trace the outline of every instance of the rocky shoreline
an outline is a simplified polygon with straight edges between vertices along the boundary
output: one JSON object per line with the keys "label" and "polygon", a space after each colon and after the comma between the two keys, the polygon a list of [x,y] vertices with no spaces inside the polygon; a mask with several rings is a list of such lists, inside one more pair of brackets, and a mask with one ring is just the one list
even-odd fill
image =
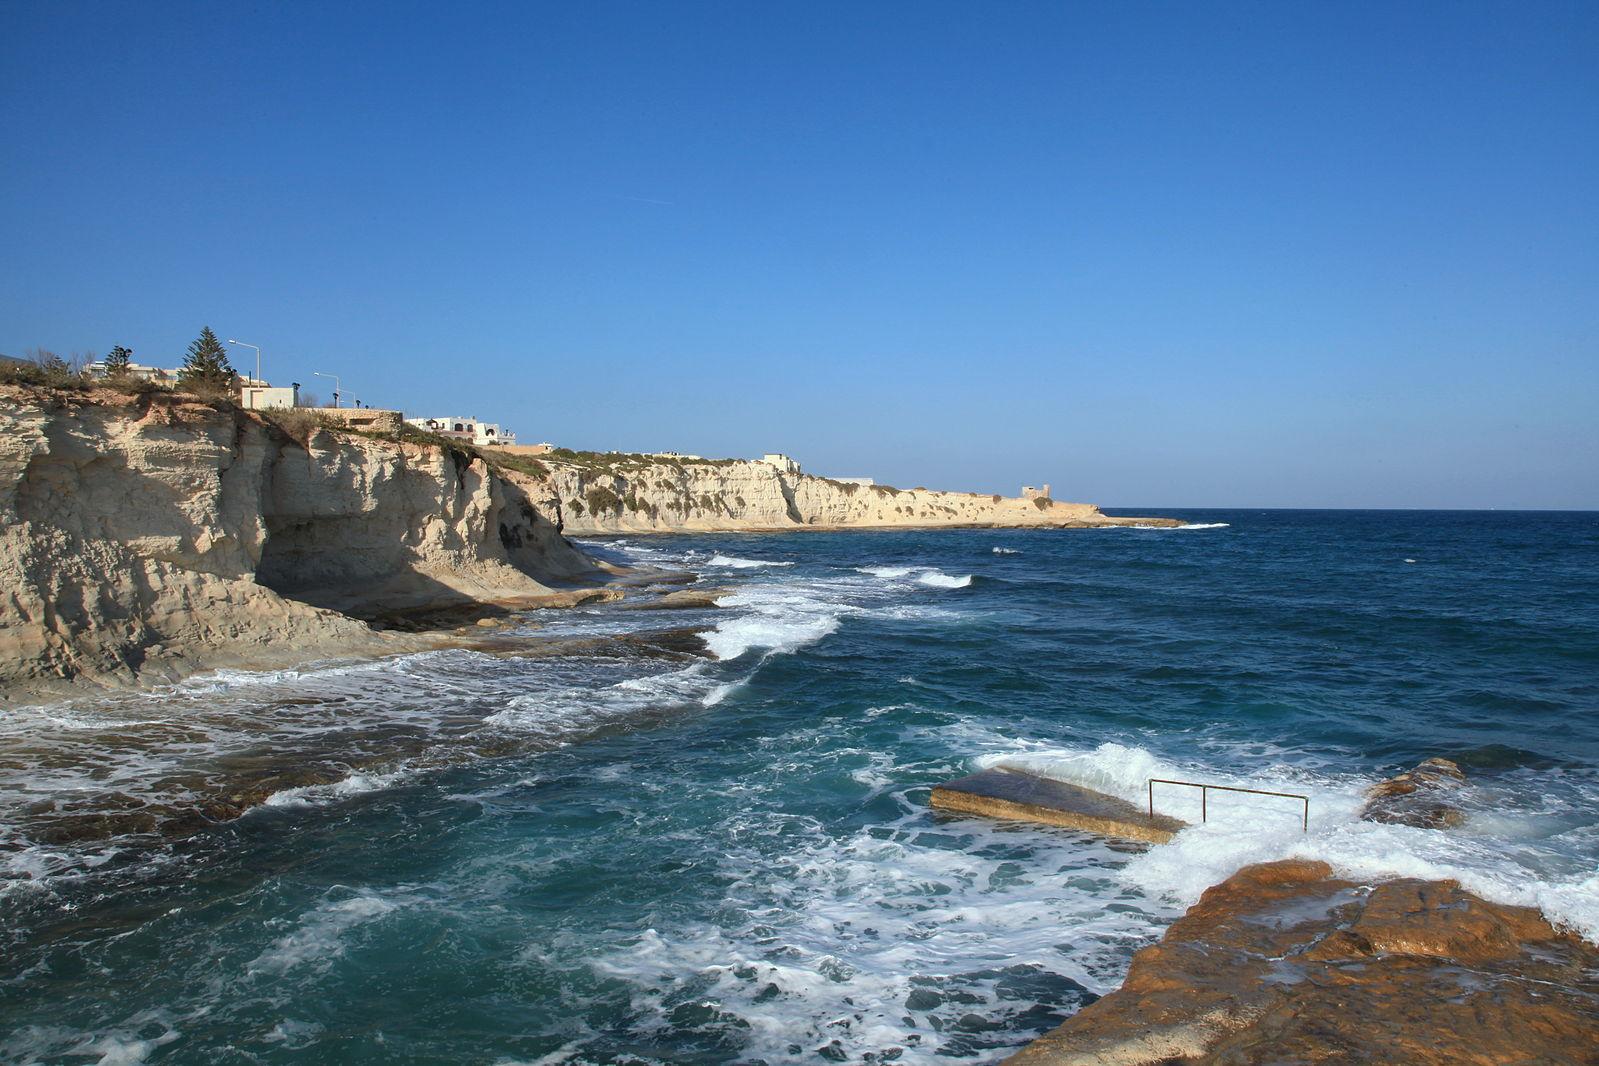
{"label": "rocky shoreline", "polygon": [[0,581],[14,592],[0,603],[0,701],[93,686],[141,686],[220,668],[270,669],[335,657],[378,657],[436,647],[476,621],[621,597],[628,585],[665,579],[591,558],[568,541],[567,534],[870,528],[1059,528],[1178,523],[1168,519],[1111,518],[1087,504],[857,485],[780,470],[764,462],[564,452],[542,461],[483,452],[441,439],[371,435],[170,393],[0,386]]}
{"label": "rocky shoreline", "polygon": [[10,593],[0,604],[0,692],[9,698],[87,683],[112,687],[157,683],[220,667],[266,668],[342,656],[374,657],[430,647],[419,635],[377,630],[367,622],[398,613],[499,604],[563,606],[617,580],[618,572],[573,548],[527,482],[475,458],[432,445],[379,440],[313,427],[303,437],[267,416],[167,393],[68,392],[0,387],[0,580]]}
{"label": "rocky shoreline", "polygon": [[[1004,1061],[1015,1066],[1163,1066],[1167,1064],[1304,1064],[1338,1062],[1533,1064],[1599,1063],[1599,946],[1552,924],[1535,908],[1493,903],[1449,880],[1346,878],[1322,861],[1286,859],[1244,867],[1208,890],[1156,943],[1135,954],[1122,987],[1092,1003]],[[1156,825],[1130,803],[1086,789],[1014,771],[990,770],[935,788],[931,805],[950,812],[1024,820],[1149,841],[1169,839],[1182,823]],[[1453,794],[1466,783],[1459,765],[1435,757],[1370,789],[1361,819],[1445,832],[1466,823]]]}
{"label": "rocky shoreline", "polygon": [[1421,1064],[1593,1063],[1599,1060],[1599,950],[1571,932],[1557,930],[1534,909],[1493,904],[1451,882],[1404,879],[1369,882],[1339,878],[1325,862],[1286,860],[1246,867],[1210,890],[1157,943],[1136,954],[1123,985],[1007,1059],[1014,1066],[1150,1066],[1173,1063],[1214,1064],[1404,1063]]}

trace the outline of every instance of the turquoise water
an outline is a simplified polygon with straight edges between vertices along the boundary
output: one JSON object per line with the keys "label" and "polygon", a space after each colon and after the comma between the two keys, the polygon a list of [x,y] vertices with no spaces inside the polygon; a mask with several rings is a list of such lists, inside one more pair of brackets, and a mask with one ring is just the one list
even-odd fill
{"label": "turquoise water", "polygon": [[[707,1063],[992,1061],[1119,983],[1129,960],[1208,885],[1245,862],[1291,854],[1318,855],[1353,873],[1449,876],[1599,937],[1599,516],[1549,513],[1190,512],[1183,530],[867,532],[638,538],[591,543],[612,558],[696,569],[705,584],[740,587],[720,611],[627,611],[611,606],[534,616],[497,646],[261,675],[229,672],[146,694],[29,707],[0,718],[0,1062]],[[930,784],[1001,761],[1140,798],[1148,776],[1194,777],[1309,793],[1311,830],[1301,833],[1296,804],[1213,798],[1209,822],[1152,851],[1062,831],[931,815],[925,806]],[[1447,834],[1356,821],[1361,789],[1377,778],[1439,753],[1468,766],[1467,827]],[[680,630],[699,627],[719,660],[691,656]],[[520,654],[569,637],[562,656]],[[1190,815],[1186,796],[1161,806]]]}

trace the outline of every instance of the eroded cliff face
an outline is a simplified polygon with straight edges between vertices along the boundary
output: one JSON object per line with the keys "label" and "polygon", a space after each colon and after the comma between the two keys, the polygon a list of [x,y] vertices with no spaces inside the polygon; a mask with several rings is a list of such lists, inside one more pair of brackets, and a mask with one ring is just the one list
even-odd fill
{"label": "eroded cliff face", "polygon": [[76,678],[115,682],[234,664],[258,665],[395,649],[404,639],[375,633],[357,619],[387,611],[547,597],[559,586],[599,576],[591,561],[567,543],[521,482],[444,449],[377,441],[317,430],[304,442],[246,412],[220,410],[167,395],[72,394],[7,386],[0,395],[0,693]]}
{"label": "eroded cliff face", "polygon": [[548,490],[558,503],[565,532],[574,534],[687,530],[769,530],[799,528],[951,527],[972,526],[1060,528],[1142,524],[1177,525],[1170,519],[1111,518],[1091,505],[954,492],[854,485],[808,475],[787,474],[764,462],[667,460],[642,462],[619,456],[604,467],[549,460]]}

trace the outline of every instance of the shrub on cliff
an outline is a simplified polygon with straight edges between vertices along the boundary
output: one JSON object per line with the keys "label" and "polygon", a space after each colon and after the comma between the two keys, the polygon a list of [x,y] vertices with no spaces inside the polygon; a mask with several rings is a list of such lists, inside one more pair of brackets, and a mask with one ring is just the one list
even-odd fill
{"label": "shrub on cliff", "polygon": [[494,466],[512,470],[545,480],[549,474],[549,469],[545,464],[531,457],[503,453],[494,449],[488,449],[478,453]]}
{"label": "shrub on cliff", "polygon": [[278,428],[292,438],[304,444],[320,429],[343,429],[345,425],[313,408],[274,408],[255,412],[263,421]]}
{"label": "shrub on cliff", "polygon": [[1034,498],[1033,502],[1036,508],[1041,511],[1049,509],[1054,504],[1051,498],[1039,496]]}
{"label": "shrub on cliff", "polygon": [[610,489],[602,486],[595,486],[587,491],[584,497],[588,505],[589,510],[596,515],[606,513],[621,514],[624,506],[621,498]]}

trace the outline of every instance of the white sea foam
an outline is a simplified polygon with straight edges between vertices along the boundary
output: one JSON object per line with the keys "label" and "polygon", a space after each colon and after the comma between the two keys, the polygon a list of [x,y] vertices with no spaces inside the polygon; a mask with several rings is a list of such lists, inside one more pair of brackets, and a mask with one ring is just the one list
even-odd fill
{"label": "white sea foam", "polygon": [[330,783],[296,787],[277,791],[263,801],[262,806],[270,808],[307,807],[317,806],[338,801],[354,796],[387,788],[405,777],[407,771],[403,768],[385,773],[353,773],[344,778]]}
{"label": "white sea foam", "polygon": [[1146,524],[1119,525],[1098,527],[1102,529],[1126,529],[1169,532],[1218,529],[1230,527],[1230,523],[1220,522],[1222,523],[1185,523],[1175,526],[1161,526]]}
{"label": "white sea foam", "polygon": [[919,568],[910,566],[875,566],[856,568],[857,572],[881,578],[895,579],[905,577],[915,572]]}
{"label": "white sea foam", "polygon": [[742,558],[720,554],[716,554],[708,561],[707,565],[725,568],[744,569],[775,567],[789,567],[795,564],[790,561],[771,561]]}
{"label": "white sea foam", "polygon": [[1149,777],[1178,778],[1309,795],[1309,831],[1302,831],[1299,804],[1282,798],[1212,792],[1209,801],[1209,821],[1200,824],[1199,790],[1167,785],[1156,785],[1156,810],[1194,822],[1168,845],[1152,849],[1131,862],[1124,871],[1125,880],[1144,892],[1188,906],[1206,889],[1245,865],[1287,857],[1321,859],[1345,876],[1453,879],[1485,898],[1508,904],[1540,907],[1551,920],[1599,943],[1599,876],[1581,868],[1581,855],[1562,839],[1570,830],[1570,816],[1580,817],[1582,803],[1599,797],[1599,782],[1573,780],[1560,786],[1576,790],[1567,818],[1514,816],[1486,809],[1473,817],[1471,789],[1462,795],[1469,814],[1464,829],[1443,831],[1359,820],[1370,778],[1291,772],[1280,766],[1242,777],[1197,763],[1176,764],[1140,748],[1108,743],[1089,750],[1028,748],[978,758],[977,765],[1008,767],[1097,789],[1141,804],[1147,801]]}
{"label": "white sea foam", "polygon": [[719,621],[713,631],[703,635],[707,647],[720,660],[736,659],[753,649],[765,649],[779,653],[791,652],[826,637],[839,627],[841,616],[853,608],[812,586],[787,583],[747,586],[718,601],[722,609],[736,609],[734,614]]}
{"label": "white sea foam", "polygon": [[[1053,982],[1060,996],[1071,996],[1055,973],[1096,993],[1107,992],[1121,980],[1127,957],[1176,914],[1170,905],[1125,894],[1112,873],[1127,857],[1104,842],[1064,834],[997,826],[977,819],[934,827],[923,805],[899,792],[900,818],[838,838],[820,827],[798,832],[795,846],[780,856],[732,848],[722,860],[738,906],[725,908],[726,920],[670,924],[622,935],[588,957],[597,975],[630,985],[633,1011],[641,1018],[659,1017],[685,998],[716,1004],[719,1023],[738,1035],[738,1060],[796,1061],[795,1046],[849,1063],[891,1058],[900,1063],[937,1063],[954,1055],[991,1054],[1033,1035],[1037,1021],[1025,1015],[1038,1000],[1034,990],[1020,997],[1006,990],[1009,983]],[[850,775],[877,794],[903,775],[892,759],[882,754]],[[732,837],[758,839],[767,831],[762,813]]]}
{"label": "white sea foam", "polygon": [[615,721],[663,707],[712,706],[721,701],[737,685],[710,675],[708,663],[695,663],[682,669],[629,678],[607,685],[587,684],[553,688],[511,697],[505,708],[486,719],[490,724],[541,737],[556,745],[567,744]]}
{"label": "white sea foam", "polygon": [[991,549],[992,553],[1002,555],[1019,554],[1019,550],[1015,549],[995,546]]}
{"label": "white sea foam", "polygon": [[874,566],[856,568],[857,572],[889,580],[899,580],[914,576],[914,580],[926,586],[951,589],[967,587],[972,582],[972,575],[950,576],[933,566]]}
{"label": "white sea foam", "polygon": [[350,897],[322,904],[302,917],[294,930],[276,941],[246,966],[247,974],[274,976],[308,965],[323,971],[346,949],[345,935],[357,926],[379,919],[399,908],[402,904],[366,890]]}

